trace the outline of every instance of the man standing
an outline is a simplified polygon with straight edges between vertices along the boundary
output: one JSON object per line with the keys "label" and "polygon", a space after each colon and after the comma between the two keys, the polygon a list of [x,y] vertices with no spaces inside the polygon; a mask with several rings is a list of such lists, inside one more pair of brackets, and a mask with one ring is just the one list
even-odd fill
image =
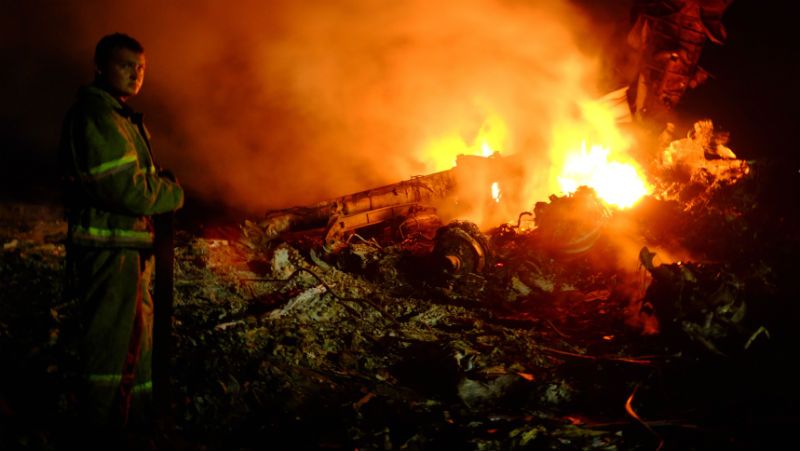
{"label": "man standing", "polygon": [[144,79],[145,57],[142,45],[130,36],[118,33],[102,37],[97,44],[94,59],[96,69],[94,83],[80,89],[75,103],[67,114],[63,126],[60,150],[60,160],[66,183],[66,209],[68,218],[67,259],[72,288],[80,304],[83,335],[80,351],[82,375],[86,390],[81,397],[81,407],[91,427],[116,429],[131,424],[150,422],[146,413],[150,408],[152,393],[151,368],[153,309],[150,287],[153,266],[152,249],[154,239],[151,215],[173,211],[183,206],[183,190],[174,178],[159,172],[153,161],[148,133],[142,121],[142,116],[124,102],[140,91]]}

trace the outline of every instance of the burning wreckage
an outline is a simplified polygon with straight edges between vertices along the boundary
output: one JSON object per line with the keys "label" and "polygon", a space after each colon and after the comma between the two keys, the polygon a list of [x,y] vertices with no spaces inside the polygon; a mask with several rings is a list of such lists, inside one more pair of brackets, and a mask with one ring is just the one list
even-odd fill
{"label": "burning wreckage", "polygon": [[[592,187],[583,185],[565,196],[550,195],[549,202],[537,202],[532,210],[519,213],[517,220],[483,231],[476,223],[452,218],[452,214],[474,210],[477,203],[488,217],[502,210],[498,186],[520,187],[522,174],[514,157],[458,155],[456,166],[452,169],[345,196],[310,206],[269,212],[263,222],[246,221],[242,228],[242,244],[254,251],[272,252],[285,246],[308,256],[309,263],[323,270],[338,269],[363,275],[376,282],[427,289],[507,314],[529,314],[533,304],[549,305],[559,298],[609,301],[613,294],[619,304],[625,306],[625,322],[646,334],[659,333],[656,304],[693,339],[709,351],[725,356],[711,339],[741,333],[748,346],[765,328],[749,331],[741,324],[746,307],[735,294],[739,285],[720,273],[721,268],[681,263],[655,265],[656,254],[646,246],[661,248],[666,255],[699,255],[713,259],[713,239],[702,238],[689,228],[691,220],[728,221],[747,213],[748,193],[741,187],[751,181],[751,163],[738,159],[727,145],[727,133],[715,133],[711,120],[696,122],[685,138],[670,142],[650,165],[654,192],[633,208],[619,208],[600,197]],[[714,286],[720,324],[716,324],[714,309],[683,306],[683,299],[653,302],[671,281],[686,285]],[[644,292],[648,284],[641,271],[649,275],[651,291]],[[302,271],[298,268],[290,274],[297,277]],[[631,292],[631,284],[636,285],[639,293]],[[629,251],[640,244],[637,254]]]}
{"label": "burning wreckage", "polygon": [[[670,402],[644,389],[657,371],[677,371],[700,357],[735,358],[769,339],[769,333],[746,303],[754,291],[770,286],[765,269],[721,263],[734,257],[717,240],[740,241],[746,229],[737,230],[753,207],[754,167],[735,156],[710,121],[699,121],[685,138],[671,142],[649,166],[654,192],[627,210],[611,207],[592,188],[581,186],[571,194],[539,203],[513,221],[487,230],[462,220],[449,221],[459,211],[502,209],[496,186],[506,187],[505,196],[523,182],[515,158],[461,156],[453,169],[303,207],[270,212],[263,221],[245,223],[241,242],[261,272],[251,276],[250,299],[259,299],[262,308],[216,327],[253,326],[248,334],[263,334],[276,342],[262,345],[276,355],[288,352],[306,369],[293,375],[282,374],[293,406],[326,391],[334,410],[348,413],[335,421],[328,417],[314,419],[334,428],[353,427],[349,440],[375,447],[451,446],[496,449],[536,447],[595,449],[627,448],[662,439],[658,428],[703,428],[695,424],[642,419],[676,414]],[[699,256],[701,262],[656,263],[657,256]],[[681,414],[698,407],[684,399],[677,411]],[[638,396],[652,409],[639,416]],[[625,427],[624,412],[641,430]],[[599,371],[598,379],[579,376],[584,371]],[[286,372],[261,364],[265,374]],[[595,411],[570,414],[590,404]],[[312,377],[311,388],[302,379]]]}
{"label": "burning wreckage", "polygon": [[[653,191],[628,208],[611,207],[593,188],[582,186],[567,196],[554,196],[498,226],[485,228],[457,218],[459,208],[500,211],[521,179],[514,158],[461,156],[456,168],[313,205],[270,212],[262,222],[246,221],[235,238],[203,238],[182,233],[177,236],[171,396],[178,431],[209,449],[251,449],[269,443],[289,447],[540,449],[651,449],[666,441],[671,446],[749,444],[749,433],[720,428],[718,421],[740,424],[741,420],[720,411],[735,383],[718,383],[770,343],[770,332],[753,300],[774,288],[768,263],[752,254],[757,165],[736,159],[710,121],[700,121],[687,136],[663,148],[648,166]],[[2,265],[8,294],[27,302],[5,305],[4,318],[32,317],[38,306],[48,317],[31,330],[17,331],[3,319],[3,346],[20,352],[20,371],[9,372],[36,376],[58,401],[53,415],[70,415],[69,355],[62,345],[71,335],[68,319],[76,306],[69,301],[52,308],[52,299],[60,298],[63,223],[41,222],[4,244]],[[30,427],[3,431],[13,443],[57,440]],[[25,419],[15,393],[5,391],[2,398],[7,414]],[[17,273],[42,282],[30,284],[7,275]],[[477,185],[482,197],[463,197]],[[494,181],[506,189],[500,197]]]}
{"label": "burning wreckage", "polygon": [[[700,121],[685,138],[670,143],[651,164],[653,192],[628,209],[613,208],[586,185],[563,197],[555,196],[518,215],[517,220],[487,230],[465,220],[448,220],[460,210],[501,208],[496,185],[510,188],[521,182],[515,158],[460,156],[456,168],[308,206],[269,212],[261,222],[245,221],[239,241],[194,240],[180,251],[184,301],[222,304],[212,325],[221,346],[243,339],[245,348],[229,352],[225,359],[259,374],[244,385],[228,364],[179,362],[216,376],[228,399],[212,413],[202,410],[203,398],[194,397],[184,408],[193,415],[217,415],[223,410],[250,412],[256,405],[282,409],[268,423],[295,432],[314,424],[313,442],[340,446],[343,442],[378,448],[447,446],[495,449],[542,447],[561,449],[611,449],[648,447],[662,440],[660,429],[682,429],[677,440],[696,441],[702,419],[663,420],[697,408],[688,398],[671,402],[654,392],[656,373],[686,370],[699,358],[735,359],[769,339],[769,332],[746,303],[753,291],[770,287],[768,273],[745,265],[731,266],[717,240],[741,240],[746,228],[735,223],[751,213],[755,168],[734,156],[710,121]],[[700,256],[700,262],[656,263],[660,256]],[[228,284],[196,284],[205,269]],[[463,184],[483,196],[464,197],[458,187]],[[203,347],[187,335],[180,347]]]}
{"label": "burning wreckage", "polygon": [[[651,192],[626,209],[612,206],[591,187],[581,186],[565,196],[553,196],[507,222],[489,228],[459,219],[459,213],[480,210],[485,218],[503,217],[523,179],[516,156],[460,156],[453,169],[303,207],[271,212],[261,221],[244,221],[237,236],[225,239],[178,234],[176,253],[171,397],[178,430],[214,449],[255,448],[267,441],[293,447],[540,449],[650,449],[665,441],[678,448],[701,441],[712,446],[750,439],[706,422],[706,415],[719,415],[716,404],[696,404],[723,375],[770,341],[770,331],[751,302],[774,288],[768,263],[753,254],[758,165],[737,159],[711,121],[699,121],[684,138],[668,143],[646,165]],[[62,416],[70,413],[69,354],[61,344],[72,336],[68,319],[76,306],[70,301],[51,307],[60,296],[63,224],[41,223],[3,245],[3,273],[11,298],[35,301],[4,306],[4,317],[24,317],[39,306],[49,320],[34,322],[48,328],[15,333],[9,323],[3,323],[3,349],[19,349],[31,367],[12,374],[42,374]],[[5,276],[28,273],[35,285]],[[23,405],[6,391],[2,405]],[[15,440],[47,440],[33,434]]]}

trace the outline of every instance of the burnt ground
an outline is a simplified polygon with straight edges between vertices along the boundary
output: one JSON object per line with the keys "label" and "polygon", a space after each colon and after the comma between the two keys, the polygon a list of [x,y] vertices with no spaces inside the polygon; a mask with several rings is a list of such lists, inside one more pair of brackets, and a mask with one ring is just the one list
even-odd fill
{"label": "burnt ground", "polygon": [[[589,251],[569,258],[548,248],[546,235],[504,227],[485,234],[493,250],[488,270],[449,278],[432,270],[431,241],[421,236],[393,242],[378,230],[334,256],[322,252],[319,232],[288,234],[267,241],[264,226],[256,221],[200,227],[191,211],[181,214],[177,239],[172,373],[175,432],[160,445],[166,449],[600,449],[604,450],[707,449],[769,449],[793,438],[800,423],[797,357],[797,257],[800,246],[798,173],[779,164],[755,163],[751,175],[734,184],[704,186],[671,200],[648,198],[633,210],[617,213]],[[68,345],[74,337],[75,302],[63,296],[64,228],[57,206],[7,202],[0,209],[0,297],[0,347],[5,362],[0,373],[0,449],[64,449],[70,446],[75,414],[73,355]],[[642,252],[638,264],[618,261],[617,223],[632,224],[637,238],[651,250],[681,249],[694,258],[671,264]]]}

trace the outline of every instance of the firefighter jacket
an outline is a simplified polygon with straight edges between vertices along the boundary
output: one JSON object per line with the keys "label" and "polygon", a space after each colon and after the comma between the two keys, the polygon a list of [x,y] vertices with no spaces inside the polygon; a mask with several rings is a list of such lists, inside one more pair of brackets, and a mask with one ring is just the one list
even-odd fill
{"label": "firefighter jacket", "polygon": [[150,151],[149,135],[143,123],[141,115],[100,87],[92,85],[80,89],[76,102],[66,115],[61,138],[60,162],[65,181],[66,198],[65,202],[69,226],[67,239],[70,244],[95,247],[117,247],[150,248],[153,242],[153,229],[150,215],[174,211],[183,205],[183,191],[177,182],[159,175]]}

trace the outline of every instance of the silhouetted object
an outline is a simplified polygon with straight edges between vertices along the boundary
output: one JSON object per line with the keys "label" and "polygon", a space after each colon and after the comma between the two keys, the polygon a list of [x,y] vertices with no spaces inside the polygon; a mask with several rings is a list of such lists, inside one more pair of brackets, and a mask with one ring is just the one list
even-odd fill
{"label": "silhouetted object", "polygon": [[171,389],[169,365],[172,348],[171,334],[172,330],[174,274],[174,213],[168,212],[153,217],[155,233],[154,248],[155,263],[154,302],[153,349],[153,391],[155,406],[158,416],[163,419],[171,417]]}
{"label": "silhouetted object", "polygon": [[709,74],[697,65],[706,40],[721,45],[727,36],[721,19],[724,12],[733,0],[637,0],[632,10],[633,26],[628,36],[628,42],[638,53],[639,67],[637,79],[631,81],[630,92],[632,108],[637,120],[650,119],[663,122],[667,113],[677,105],[687,89],[696,87],[708,78]]}

